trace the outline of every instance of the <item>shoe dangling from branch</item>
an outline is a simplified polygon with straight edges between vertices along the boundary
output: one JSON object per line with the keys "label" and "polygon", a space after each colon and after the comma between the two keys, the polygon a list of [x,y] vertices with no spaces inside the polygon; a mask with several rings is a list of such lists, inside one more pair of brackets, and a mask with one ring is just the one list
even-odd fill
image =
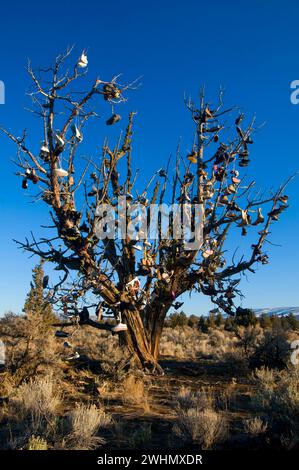
{"label": "shoe dangling from branch", "polygon": [[85,51],[83,51],[80,56],[77,63],[77,66],[81,68],[86,68],[88,64],[88,59]]}

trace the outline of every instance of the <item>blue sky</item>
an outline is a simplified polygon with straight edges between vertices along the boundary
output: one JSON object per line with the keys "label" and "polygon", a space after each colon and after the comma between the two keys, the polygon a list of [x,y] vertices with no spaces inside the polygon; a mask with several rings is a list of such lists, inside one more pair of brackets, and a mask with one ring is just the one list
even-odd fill
{"label": "blue sky", "polygon": [[[11,1],[1,5],[0,54],[0,78],[6,85],[6,104],[0,106],[0,123],[19,134],[24,127],[34,128],[36,124],[33,117],[24,110],[30,104],[25,94],[30,84],[24,68],[29,57],[34,65],[48,65],[55,56],[69,45],[75,44],[77,56],[83,48],[88,49],[90,78],[98,76],[107,79],[121,71],[127,81],[142,75],[142,88],[131,94],[129,103],[123,110],[124,115],[131,109],[138,111],[135,129],[134,154],[144,176],[148,175],[174,152],[179,138],[182,137],[182,148],[189,149],[192,136],[192,124],[183,104],[184,92],[196,98],[200,86],[204,84],[210,100],[216,99],[220,85],[226,89],[225,101],[228,106],[239,105],[250,115],[256,114],[258,123],[266,122],[255,138],[255,144],[252,148],[252,163],[247,174],[255,177],[258,187],[276,186],[299,168],[299,105],[295,106],[290,103],[290,82],[299,78],[298,2],[270,0],[245,2],[216,0],[212,3],[199,0],[172,1],[164,0],[147,2],[116,0],[112,3],[101,1],[51,1],[52,3]],[[23,193],[11,162],[15,149],[4,137],[0,135],[1,167],[1,187],[0,204],[2,229],[0,233],[0,314],[9,309],[20,312],[31,278],[31,269],[35,261],[17,249],[12,238],[22,239],[32,231],[39,233],[39,225],[49,220],[43,206],[32,205]],[[243,280],[242,287],[246,297],[242,305],[254,307],[266,307],[299,305],[298,290],[298,267],[299,193],[297,179],[289,188],[291,210],[283,215],[281,224],[273,226],[272,242],[282,247],[269,246],[272,262]],[[207,298],[195,296],[185,304],[187,313],[205,313],[210,305]],[[100,141],[92,143],[90,154],[101,144],[106,128],[98,123]],[[105,120],[109,111],[103,107],[98,110]]]}

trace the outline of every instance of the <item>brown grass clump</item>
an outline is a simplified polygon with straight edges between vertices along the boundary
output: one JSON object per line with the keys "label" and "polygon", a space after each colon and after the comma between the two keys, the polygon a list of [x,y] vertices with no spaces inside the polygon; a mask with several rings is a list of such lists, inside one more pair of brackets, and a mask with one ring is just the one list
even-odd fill
{"label": "brown grass clump", "polygon": [[41,450],[48,450],[48,446],[46,441],[43,439],[39,437],[31,436],[28,442],[27,449],[28,450],[40,451]]}
{"label": "brown grass clump", "polygon": [[244,429],[246,433],[253,437],[257,437],[266,432],[268,427],[268,424],[258,417],[254,417],[256,418],[249,419],[244,421]]}

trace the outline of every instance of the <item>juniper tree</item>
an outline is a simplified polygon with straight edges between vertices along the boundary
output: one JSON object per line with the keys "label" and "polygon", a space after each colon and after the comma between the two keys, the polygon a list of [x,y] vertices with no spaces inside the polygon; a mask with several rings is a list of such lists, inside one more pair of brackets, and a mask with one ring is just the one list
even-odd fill
{"label": "juniper tree", "polygon": [[[131,356],[132,362],[143,368],[160,371],[158,363],[159,344],[165,317],[180,296],[188,292],[208,296],[216,306],[229,315],[235,315],[237,299],[241,296],[240,281],[243,274],[254,273],[257,266],[268,263],[268,252],[263,248],[270,235],[270,229],[287,207],[288,198],[284,193],[286,184],[282,184],[277,191],[265,193],[256,189],[254,181],[247,178],[244,169],[248,166],[255,128],[255,120],[248,121],[237,108],[224,108],[222,91],[214,102],[209,102],[202,90],[198,103],[186,98],[185,103],[192,127],[190,144],[187,149],[179,147],[173,160],[168,160],[163,168],[153,159],[153,172],[146,185],[142,185],[135,165],[132,144],[135,113],[131,112],[124,130],[115,143],[105,138],[99,154],[98,147],[100,143],[91,138],[88,158],[80,150],[83,138],[91,128],[95,129],[98,113],[110,112],[111,116],[106,122],[108,128],[121,125],[119,110],[121,105],[127,101],[129,91],[137,87],[137,81],[122,85],[119,76],[104,79],[103,73],[90,84],[87,72],[88,60],[85,52],[74,62],[70,50],[55,59],[53,66],[37,70],[28,65],[28,71],[33,87],[30,93],[33,104],[32,111],[40,118],[40,124],[20,134],[1,127],[1,131],[17,145],[17,174],[22,180],[23,189],[37,190],[36,201],[43,203],[50,213],[51,225],[42,238],[18,242],[20,247],[50,263],[62,273],[58,282],[51,284],[52,302],[67,315],[78,315],[78,301],[86,299],[87,305],[96,304],[99,320],[103,310],[119,318],[120,314],[127,329],[119,334],[121,344]],[[129,209],[138,202],[139,212],[150,218],[152,205],[159,204],[155,237],[145,227],[137,235],[136,219]],[[243,238],[249,233],[255,240],[245,255],[237,254],[238,241],[231,253],[226,243],[231,230]],[[91,320],[87,308],[79,317],[79,325],[109,330],[107,324]],[[112,208],[116,218],[115,228],[111,229],[106,217]],[[127,228],[131,222],[134,226],[135,237],[127,229],[124,236],[118,237],[120,226]],[[169,226],[162,223],[166,204],[173,206],[168,215]],[[158,143],[153,142],[152,152],[158,155]],[[185,230],[187,219],[191,229]],[[119,206],[119,198],[125,201]]]}
{"label": "juniper tree", "polygon": [[43,267],[43,263],[42,261],[34,267],[32,271],[32,280],[30,286],[31,286],[30,290],[27,294],[23,310],[26,316],[37,317],[42,317],[43,321],[50,324],[52,322],[56,319],[51,304],[44,293],[45,286],[47,278],[45,275]]}

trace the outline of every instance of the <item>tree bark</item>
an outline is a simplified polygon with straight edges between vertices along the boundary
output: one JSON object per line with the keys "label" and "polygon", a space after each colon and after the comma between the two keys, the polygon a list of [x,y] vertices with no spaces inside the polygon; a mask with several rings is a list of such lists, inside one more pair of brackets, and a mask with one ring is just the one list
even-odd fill
{"label": "tree bark", "polygon": [[131,366],[144,369],[153,373],[163,373],[162,367],[158,364],[159,352],[159,346],[162,330],[162,323],[156,324],[160,328],[148,329],[144,324],[142,318],[142,313],[137,310],[126,310],[122,312],[122,317],[128,328],[126,332],[120,334],[120,343],[121,347],[125,348],[131,357]]}

